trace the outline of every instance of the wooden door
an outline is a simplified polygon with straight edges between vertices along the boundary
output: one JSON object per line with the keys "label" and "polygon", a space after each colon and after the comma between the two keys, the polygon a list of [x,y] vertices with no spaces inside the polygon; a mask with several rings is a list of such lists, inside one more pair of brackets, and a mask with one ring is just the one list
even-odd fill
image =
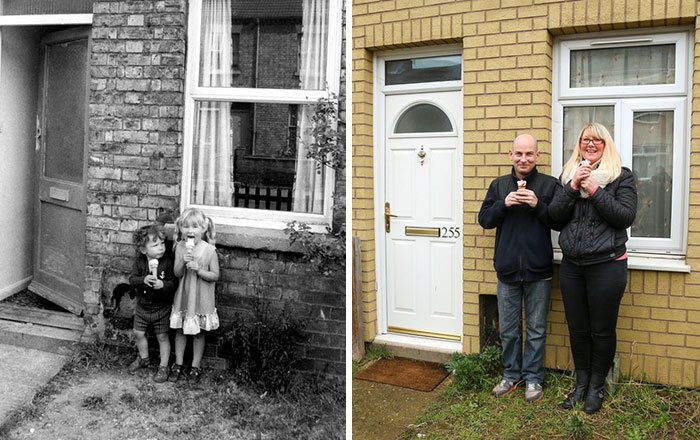
{"label": "wooden door", "polygon": [[81,313],[84,307],[83,292],[85,272],[86,177],[87,112],[89,28],[77,28],[46,35],[42,41],[42,55],[40,95],[37,122],[37,185],[35,250],[33,278],[30,289],[53,302],[77,314]]}

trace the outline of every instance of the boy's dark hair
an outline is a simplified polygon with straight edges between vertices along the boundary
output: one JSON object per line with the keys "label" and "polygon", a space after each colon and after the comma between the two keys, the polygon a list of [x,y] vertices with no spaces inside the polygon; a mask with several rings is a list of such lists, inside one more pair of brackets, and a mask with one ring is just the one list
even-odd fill
{"label": "boy's dark hair", "polygon": [[151,236],[160,238],[161,240],[165,240],[165,233],[162,225],[152,224],[140,228],[134,233],[133,237],[134,243],[137,247],[137,251],[144,247],[149,241]]}

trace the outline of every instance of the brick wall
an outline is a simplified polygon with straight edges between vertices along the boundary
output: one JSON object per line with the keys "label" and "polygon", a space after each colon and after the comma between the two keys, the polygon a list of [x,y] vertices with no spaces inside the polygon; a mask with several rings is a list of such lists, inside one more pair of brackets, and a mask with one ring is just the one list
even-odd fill
{"label": "brick wall", "polygon": [[141,225],[154,221],[161,210],[178,208],[181,175],[183,97],[185,70],[185,2],[180,0],[159,1],[94,2],[89,119],[89,146],[87,214],[87,270],[85,295],[87,323],[97,333],[103,325],[99,318],[103,304],[109,304],[113,288],[124,280],[124,274],[129,272],[134,258],[132,234]]}
{"label": "brick wall", "polygon": [[219,260],[221,268],[221,280],[217,285],[217,294],[216,299],[223,325],[229,323],[237,311],[243,316],[248,316],[257,297],[261,297],[270,301],[279,309],[289,302],[296,317],[308,319],[307,333],[310,339],[302,348],[303,362],[296,367],[304,371],[323,371],[337,375],[345,375],[345,300],[344,273],[329,277],[319,276],[317,270],[312,264],[302,262],[299,254],[258,251],[219,247]]}
{"label": "brick wall", "polygon": [[[162,1],[118,1],[94,3],[89,120],[89,140],[86,280],[85,287],[86,333],[89,337],[113,333],[112,325],[104,316],[104,310],[114,307],[112,293],[116,286],[127,281],[135,253],[131,234],[140,226],[154,222],[161,213],[179,209],[180,196],[186,37],[186,0],[166,0]],[[303,361],[297,366],[301,370],[343,376],[345,371],[345,312],[344,273],[329,277],[320,275],[316,268],[303,262],[300,254],[288,251],[264,251],[224,245],[217,245],[222,277],[215,290],[221,319],[225,323],[232,321],[236,312],[249,313],[256,294],[268,299],[279,309],[288,302],[300,318],[308,318],[309,342],[299,348]],[[215,334],[208,338],[206,356],[218,356]],[[334,213],[337,222],[344,209],[344,198],[340,198]],[[339,173],[336,192],[345,192],[344,174]]]}
{"label": "brick wall", "polygon": [[[373,171],[374,149],[372,134],[372,60],[374,51],[437,44],[457,40],[463,45],[464,71],[464,303],[464,352],[479,351],[479,294],[495,295],[496,277],[492,266],[494,231],[485,231],[478,225],[476,217],[489,183],[495,177],[509,172],[510,166],[506,156],[513,138],[519,133],[530,132],[540,141],[540,169],[547,173],[551,162],[552,42],[555,35],[695,23],[698,11],[695,1],[581,0],[576,1],[506,0],[475,0],[471,1],[409,0],[370,1],[353,0],[353,112],[353,234],[362,238],[363,302],[366,340],[371,341],[376,333],[376,300],[374,253]],[[655,382],[693,387],[700,383],[700,279],[696,273],[684,274],[649,271],[630,271],[627,292],[623,300],[618,327],[618,348],[623,373]],[[549,318],[545,367],[565,369],[572,367],[562,300],[555,281]],[[691,169],[687,262],[695,272],[700,268],[700,247],[697,171]],[[692,110],[690,164],[697,165],[700,151],[697,110]],[[698,71],[693,76],[693,98],[700,98]],[[696,26],[695,48],[696,66],[700,48]]]}

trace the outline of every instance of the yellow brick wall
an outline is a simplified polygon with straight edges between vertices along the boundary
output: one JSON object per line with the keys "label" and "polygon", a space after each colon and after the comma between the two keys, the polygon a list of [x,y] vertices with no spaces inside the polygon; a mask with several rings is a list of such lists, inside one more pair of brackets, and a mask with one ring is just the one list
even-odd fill
{"label": "yellow brick wall", "polygon": [[[696,0],[461,0],[391,0],[379,1],[353,0],[353,210],[352,229],[362,241],[363,302],[365,317],[365,340],[371,341],[376,334],[376,286],[374,254],[372,84],[372,58],[377,51],[459,41],[463,45],[464,77],[464,352],[479,351],[478,294],[496,294],[496,278],[492,265],[494,231],[485,231],[477,224],[477,214],[489,183],[493,178],[511,171],[506,155],[515,136],[526,131],[532,134],[540,141],[540,170],[549,173],[551,160],[552,44],[554,36],[607,30],[695,24],[699,9]],[[690,182],[687,263],[692,269],[690,274],[630,270],[627,291],[623,299],[618,327],[618,349],[623,374],[645,378],[654,382],[691,387],[700,386],[700,275],[694,271],[700,270],[700,173],[693,168]],[[572,367],[565,316],[555,270],[548,329],[545,365],[549,368],[568,369]],[[700,26],[696,24],[692,97],[690,165],[700,164]]]}

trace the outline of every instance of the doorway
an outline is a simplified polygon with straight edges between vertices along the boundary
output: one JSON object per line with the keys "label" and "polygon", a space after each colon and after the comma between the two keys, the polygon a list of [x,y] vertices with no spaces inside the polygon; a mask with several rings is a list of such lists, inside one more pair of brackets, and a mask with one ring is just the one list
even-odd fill
{"label": "doorway", "polygon": [[[446,59],[442,56],[380,60],[384,81],[379,103],[383,135],[379,141],[383,147],[382,163],[378,198],[381,204],[378,214],[377,236],[381,237],[383,293],[386,332],[456,341],[462,341],[462,250],[463,244],[462,218],[463,156],[461,136],[462,124],[461,54]],[[402,76],[392,83],[391,74]]]}
{"label": "doorway", "polygon": [[86,173],[87,119],[89,28],[81,27],[50,33],[44,36],[41,43],[40,87],[37,115],[37,192],[35,216],[36,229],[34,255],[34,270],[31,290],[74,313],[81,314],[83,307],[83,287],[85,272]]}
{"label": "doorway", "polygon": [[29,285],[30,290],[77,315],[84,309],[83,290],[85,259],[86,164],[87,126],[88,66],[90,26],[36,26],[28,25],[0,26],[2,49],[0,53],[0,96],[4,105],[0,109],[0,140],[4,148],[4,166],[2,176],[4,206],[11,208],[0,214],[0,223],[4,230],[12,231],[12,238],[0,244],[0,261],[5,259],[11,268],[0,277],[0,299],[22,291]]}

